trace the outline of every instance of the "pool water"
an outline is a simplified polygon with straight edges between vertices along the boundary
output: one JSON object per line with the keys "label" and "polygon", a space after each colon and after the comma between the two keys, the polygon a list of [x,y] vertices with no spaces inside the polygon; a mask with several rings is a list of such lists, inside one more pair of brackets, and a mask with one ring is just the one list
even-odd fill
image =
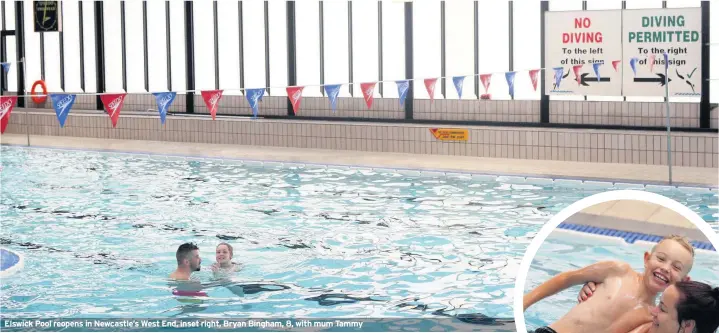
{"label": "pool water", "polygon": [[[602,241],[595,237],[584,237],[562,231],[558,231],[551,234],[541,246],[531,264],[524,289],[527,293],[560,272],[577,269],[604,260],[619,260],[627,262],[638,272],[644,272],[643,259],[644,252],[651,250],[652,245],[640,242],[630,245],[622,242]],[[535,304],[524,312],[528,331],[553,323],[571,310],[577,303],[577,298],[582,286],[575,286],[545,299]],[[719,284],[719,253],[714,251],[698,250],[695,254],[695,262],[689,275],[692,280],[704,282],[713,285]]]}
{"label": "pool water", "polygon": [[[237,161],[2,146],[1,185],[2,246],[25,255],[24,269],[1,281],[1,309],[4,318],[35,317],[223,317],[289,317],[322,318],[360,317],[441,318],[463,314],[479,314],[495,318],[512,318],[513,290],[518,265],[534,235],[554,214],[578,200],[613,187],[516,184],[496,177],[444,176],[430,177],[358,168],[241,163]],[[235,259],[246,267],[232,278],[231,286],[215,286],[206,290],[210,297],[199,304],[185,304],[172,295],[166,276],[175,269],[175,251],[179,245],[190,240],[199,244],[203,269],[194,275],[205,284],[213,281],[208,268],[214,261],[214,247],[225,240],[234,246]],[[709,222],[719,220],[718,194],[711,191],[687,191],[657,187],[650,189],[689,206]],[[238,297],[235,286],[245,292]]]}

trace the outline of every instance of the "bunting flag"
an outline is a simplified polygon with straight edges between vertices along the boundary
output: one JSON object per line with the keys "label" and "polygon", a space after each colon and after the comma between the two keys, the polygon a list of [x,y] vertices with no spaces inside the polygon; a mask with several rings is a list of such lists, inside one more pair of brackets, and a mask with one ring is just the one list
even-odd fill
{"label": "bunting flag", "polygon": [[209,90],[207,91],[201,91],[201,94],[206,105],[209,110],[213,120],[215,120],[218,107],[220,99],[222,98],[223,90]]}
{"label": "bunting flag", "polygon": [[13,109],[17,102],[17,96],[0,96],[0,134],[4,133],[8,124],[11,113]]}
{"label": "bunting flag", "polygon": [[374,83],[361,83],[360,86],[366,103],[368,108],[371,109],[374,97],[373,95],[376,82],[372,82]]}
{"label": "bunting flag", "polygon": [[255,118],[257,118],[258,114],[258,101],[261,100],[263,95],[264,95],[265,89],[263,88],[258,88],[256,89],[246,89],[245,94],[248,101],[252,110],[254,119]]}
{"label": "bunting flag", "polygon": [[630,62],[629,62],[635,76],[636,76],[637,72],[636,68],[636,64],[638,60],[638,58],[634,57],[632,58],[631,58]]}
{"label": "bunting flag", "polygon": [[492,74],[482,74],[481,76],[480,74],[480,79],[484,87],[485,91],[485,93],[488,93],[489,87],[490,87],[491,79]]}
{"label": "bunting flag", "polygon": [[120,112],[124,103],[124,99],[127,95],[125,92],[120,94],[108,94],[100,96],[103,103],[106,111],[110,117],[114,128],[116,127],[119,118]]}
{"label": "bunting flag", "polygon": [[325,85],[325,92],[327,95],[330,102],[333,113],[336,113],[337,99],[338,95],[340,91],[341,85]]}
{"label": "bunting flag", "polygon": [[297,115],[301,102],[303,90],[304,86],[295,86],[291,87],[286,88],[288,96],[293,107],[294,114]]}
{"label": "bunting flag", "polygon": [[615,70],[616,73],[618,70],[618,66],[621,62],[621,60],[614,60],[616,61],[612,61],[612,64]]}
{"label": "bunting flag", "polygon": [[506,78],[509,89],[509,93],[512,98],[514,98],[514,81],[516,72],[506,72],[505,76]]}
{"label": "bunting flag", "polygon": [[400,106],[404,106],[404,102],[406,98],[407,93],[409,89],[409,81],[405,80],[400,80],[402,81],[396,81],[398,92]]}
{"label": "bunting flag", "polygon": [[12,64],[6,62],[2,62],[4,63],[1,63],[3,69],[5,73],[8,73],[10,69],[10,65]]}
{"label": "bunting flag", "polygon": [[576,78],[577,84],[580,85],[581,81],[580,73],[580,69],[584,66],[582,65],[576,65],[572,67]]}
{"label": "bunting flag", "polygon": [[534,91],[538,90],[537,89],[538,77],[539,69],[534,69],[536,70],[530,70],[529,72],[530,80],[531,80]]}
{"label": "bunting flag", "polygon": [[593,69],[595,73],[597,80],[597,82],[601,82],[600,77],[599,66],[603,65],[603,63],[594,63],[593,65]]}
{"label": "bunting flag", "polygon": [[653,53],[651,56],[650,54],[649,60],[650,68],[650,72],[653,72],[653,68],[655,64],[656,57]]}
{"label": "bunting flag", "polygon": [[61,128],[64,127],[65,122],[70,111],[76,99],[76,94],[50,94],[51,103],[56,112],[57,117],[60,124]]}
{"label": "bunting flag", "polygon": [[157,105],[159,114],[160,114],[161,124],[164,125],[165,123],[167,111],[174,100],[176,96],[176,92],[161,92],[159,93],[152,93],[156,98]]}
{"label": "bunting flag", "polygon": [[433,78],[429,79],[425,79],[424,82],[425,86],[430,98],[431,103],[432,102],[434,98],[434,94],[435,86],[437,80],[436,78]]}
{"label": "bunting flag", "polygon": [[458,94],[459,99],[461,99],[462,96],[463,82],[465,78],[465,76],[456,76],[452,78],[453,82]]}
{"label": "bunting flag", "polygon": [[555,86],[554,89],[555,89],[559,88],[564,74],[564,68],[562,67],[555,67],[554,69],[553,67],[554,73]]}

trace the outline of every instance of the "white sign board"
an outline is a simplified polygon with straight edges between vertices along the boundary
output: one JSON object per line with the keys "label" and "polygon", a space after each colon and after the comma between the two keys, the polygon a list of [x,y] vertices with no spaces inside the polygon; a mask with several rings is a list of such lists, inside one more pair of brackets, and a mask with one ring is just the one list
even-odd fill
{"label": "white sign board", "polygon": [[622,55],[622,32],[621,25],[622,13],[619,9],[605,11],[579,11],[545,12],[545,63],[546,71],[545,80],[546,93],[550,95],[585,95],[622,96],[622,76],[620,63]]}
{"label": "white sign board", "polygon": [[623,10],[623,92],[625,96],[665,96],[665,64],[663,53],[668,52],[669,96],[701,96],[701,8],[679,8],[677,9],[657,9]]}

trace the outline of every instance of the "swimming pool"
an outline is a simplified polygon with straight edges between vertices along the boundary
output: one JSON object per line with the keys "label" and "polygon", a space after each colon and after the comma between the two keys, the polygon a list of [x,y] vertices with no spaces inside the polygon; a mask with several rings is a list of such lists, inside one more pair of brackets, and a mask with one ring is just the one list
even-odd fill
{"label": "swimming pool", "polygon": [[[630,245],[619,239],[608,239],[603,236],[583,236],[573,232],[559,231],[551,234],[541,246],[534,259],[529,270],[525,286],[525,293],[530,291],[560,272],[580,268],[602,260],[622,260],[628,263],[637,271],[643,272],[643,255],[645,251],[649,251],[654,244],[638,242]],[[525,321],[528,331],[548,325],[562,317],[577,303],[577,299],[581,286],[575,286],[541,301],[535,304],[525,312]],[[716,251],[698,250],[695,255],[695,262],[689,275],[693,280],[700,281],[716,285],[719,281],[719,255]]]}
{"label": "swimming pool", "polygon": [[[357,168],[252,162],[2,146],[1,245],[25,255],[25,268],[1,282],[3,318],[38,316],[125,318],[170,317],[290,317],[323,318],[357,317],[442,318],[463,314],[480,314],[495,318],[512,318],[513,291],[517,266],[536,231],[554,214],[579,199],[616,187],[612,184],[539,181],[535,184],[511,177],[451,175]],[[224,240],[235,246],[235,258],[246,266],[233,280],[245,288],[245,297],[238,297],[223,286],[209,289],[210,298],[201,304],[183,304],[171,295],[165,278],[174,268],[176,247],[187,240],[199,244],[204,270],[197,275],[205,282],[212,278],[207,268],[214,260],[214,247]],[[707,221],[719,220],[717,192],[659,187],[646,188],[688,205]]]}

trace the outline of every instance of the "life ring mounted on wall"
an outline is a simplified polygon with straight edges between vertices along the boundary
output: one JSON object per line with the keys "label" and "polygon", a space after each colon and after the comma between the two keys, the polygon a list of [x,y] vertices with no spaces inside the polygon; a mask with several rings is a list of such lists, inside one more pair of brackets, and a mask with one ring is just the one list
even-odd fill
{"label": "life ring mounted on wall", "polygon": [[[31,90],[31,98],[35,103],[40,104],[44,103],[47,99],[47,93],[48,95],[47,87],[44,81],[42,80],[38,80],[33,83]],[[36,89],[38,85],[42,88],[42,96],[35,96],[36,94]]]}

